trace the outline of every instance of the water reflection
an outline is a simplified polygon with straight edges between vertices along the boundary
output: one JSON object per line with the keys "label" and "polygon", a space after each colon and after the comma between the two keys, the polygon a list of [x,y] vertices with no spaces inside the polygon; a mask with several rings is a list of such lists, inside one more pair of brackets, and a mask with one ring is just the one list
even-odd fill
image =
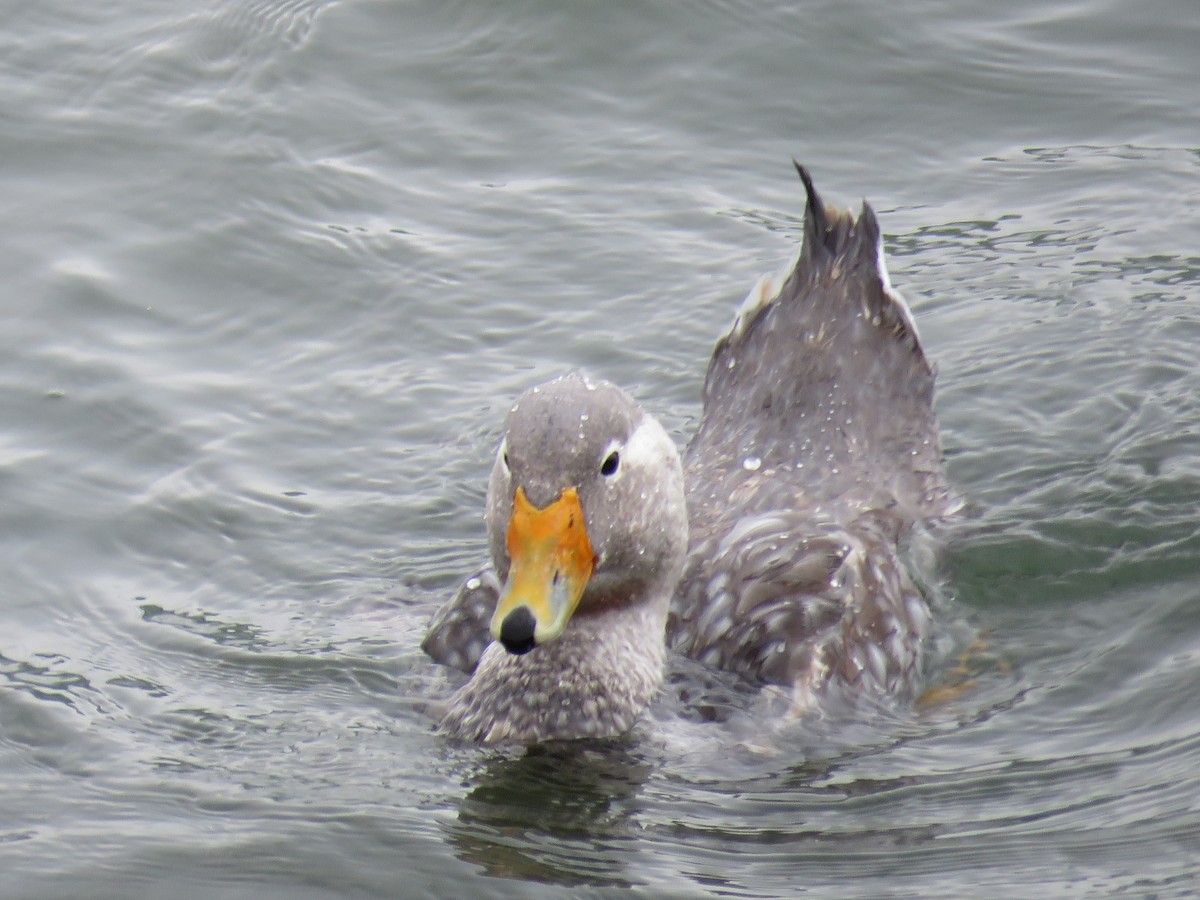
{"label": "water reflection", "polygon": [[38,662],[11,659],[0,653],[0,681],[12,689],[26,693],[39,700],[64,704],[73,711],[85,714],[93,708],[104,710],[100,694],[83,674],[70,671],[65,667],[69,662],[65,657],[50,653],[37,653]]}
{"label": "water reflection", "polygon": [[241,622],[227,623],[220,621],[218,617],[205,613],[184,613],[165,609],[153,603],[143,603],[140,608],[145,621],[168,625],[211,640],[218,644],[251,651],[266,650],[269,645],[260,628],[250,624]]}
{"label": "water reflection", "polygon": [[640,752],[633,737],[603,741],[579,741],[552,743],[529,748],[520,755],[488,760],[470,792],[461,801],[456,820],[446,828],[446,837],[458,858],[476,864],[488,875],[566,885],[632,886],[635,882],[628,877],[620,861],[620,845],[637,840],[640,833],[641,792],[654,767]]}

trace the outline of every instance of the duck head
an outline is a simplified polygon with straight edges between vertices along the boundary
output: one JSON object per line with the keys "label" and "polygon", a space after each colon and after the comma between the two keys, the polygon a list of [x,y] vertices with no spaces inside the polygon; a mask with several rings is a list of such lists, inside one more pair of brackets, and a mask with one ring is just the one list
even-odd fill
{"label": "duck head", "polygon": [[687,546],[687,516],[680,459],[674,444],[659,423],[619,387],[575,373],[527,390],[512,407],[490,477],[486,513],[490,553],[504,585],[491,622],[491,635],[513,654],[522,655],[561,636],[573,618],[650,601],[666,606],[682,570]]}

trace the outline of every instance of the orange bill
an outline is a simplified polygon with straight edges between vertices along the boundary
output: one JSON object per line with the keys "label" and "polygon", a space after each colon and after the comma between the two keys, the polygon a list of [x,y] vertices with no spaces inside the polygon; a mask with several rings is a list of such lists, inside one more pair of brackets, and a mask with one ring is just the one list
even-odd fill
{"label": "orange bill", "polygon": [[595,558],[587,532],[583,511],[575,488],[569,488],[547,506],[539,510],[529,502],[522,487],[516,490],[507,536],[510,570],[491,622],[491,634],[513,653],[520,654],[558,637],[574,612],[593,571]]}

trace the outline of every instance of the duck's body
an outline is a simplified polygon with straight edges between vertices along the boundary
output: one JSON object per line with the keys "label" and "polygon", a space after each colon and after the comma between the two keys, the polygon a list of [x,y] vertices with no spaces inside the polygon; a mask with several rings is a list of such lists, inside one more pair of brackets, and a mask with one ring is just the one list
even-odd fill
{"label": "duck's body", "polygon": [[[653,457],[622,459],[638,488],[604,507],[582,503],[588,533],[624,534],[625,560],[602,550],[574,618],[546,645],[504,650],[531,620],[524,612],[501,621],[493,610],[513,603],[505,544],[518,477],[489,488],[489,533],[494,565],[472,576],[436,618],[423,645],[434,658],[474,674],[452,699],[442,729],[464,740],[536,740],[621,733],[631,725],[661,683],[664,644],[705,662],[790,689],[805,703],[833,682],[858,690],[897,693],[916,684],[930,611],[901,559],[901,548],[915,525],[945,517],[958,507],[942,477],[940,442],[932,406],[934,379],[907,308],[887,280],[876,216],[866,203],[859,217],[826,211],[803,168],[799,170],[808,192],[805,238],[797,264],[777,292],[762,281],[714,352],[705,382],[703,418],[685,456],[687,528],[678,525],[684,502],[656,424],[619,390],[574,376],[526,394],[514,409],[502,454],[519,434],[527,475],[543,482],[538,510],[578,483],[581,496],[615,497],[597,459],[630,439],[628,427],[575,434],[575,424],[606,418],[610,403],[655,436]],[[659,568],[644,571],[644,540],[659,548]],[[619,588],[621,564],[638,572]],[[585,460],[564,475],[561,458]],[[495,635],[507,639],[488,644],[488,620]],[[673,541],[655,539],[670,530]]]}

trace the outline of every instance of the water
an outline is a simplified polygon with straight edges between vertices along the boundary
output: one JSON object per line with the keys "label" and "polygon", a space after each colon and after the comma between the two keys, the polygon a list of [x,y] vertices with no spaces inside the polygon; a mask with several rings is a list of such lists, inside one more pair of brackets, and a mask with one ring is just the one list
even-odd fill
{"label": "water", "polygon": [[[81,5],[56,1],[7,7],[0,39],[0,266],[5,274],[0,352],[0,895],[50,896],[607,895],[631,886],[648,895],[1176,895],[1200,889],[1200,366],[1200,147],[1196,95],[1200,25],[1190,2],[847,3],[551,4],[288,2]],[[522,387],[579,365],[633,390],[683,443],[695,422],[706,355],[748,288],[794,252],[802,208],[789,157],[806,162],[830,201],[870,199],[880,213],[893,273],[940,368],[939,406],[951,476],[972,505],[949,550],[939,702],[810,725],[787,738],[690,722],[670,691],[637,733],[618,744],[525,753],[451,748],[430,732],[427,707],[449,681],[417,648],[428,615],[481,554],[484,481],[505,409]],[[746,699],[715,676],[714,697]],[[677,681],[705,677],[675,662]]]}

